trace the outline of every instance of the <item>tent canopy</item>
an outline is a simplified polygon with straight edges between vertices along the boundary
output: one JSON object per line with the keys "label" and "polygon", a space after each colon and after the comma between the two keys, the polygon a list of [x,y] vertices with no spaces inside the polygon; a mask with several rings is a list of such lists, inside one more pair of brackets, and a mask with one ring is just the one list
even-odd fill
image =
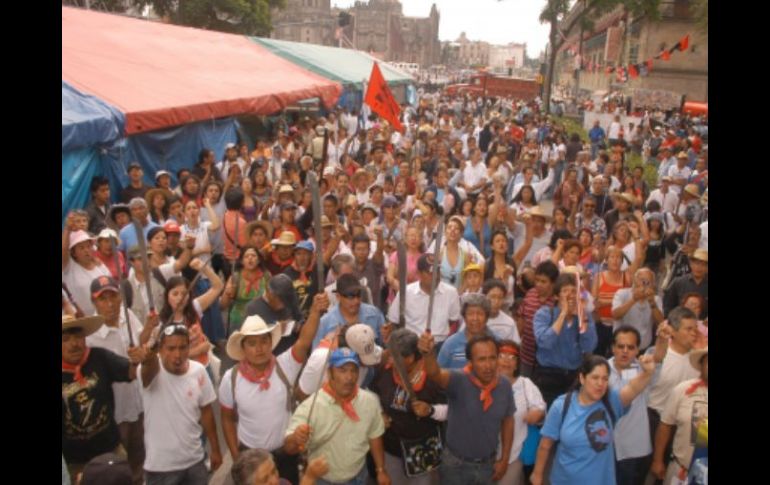
{"label": "tent canopy", "polygon": [[272,53],[246,37],[178,26],[62,6],[62,79],[81,92],[94,95],[125,113],[125,133],[129,135],[193,122],[249,113],[263,115],[272,114],[297,101],[318,96],[328,108],[333,106],[343,89],[338,83],[308,71]]}
{"label": "tent canopy", "polygon": [[62,80],[62,151],[108,143],[121,137],[124,129],[125,119],[122,113],[116,108],[107,104],[95,97],[81,93]]}
{"label": "tent canopy", "polygon": [[[274,53],[328,79],[342,83],[346,87],[353,87],[361,91],[363,80],[368,80],[371,73],[373,64],[377,59],[362,51],[311,44],[264,38],[250,37],[253,41],[265,47]],[[379,62],[380,68],[387,83],[392,86],[410,84],[414,82],[413,78],[408,74],[396,69],[384,62]]]}

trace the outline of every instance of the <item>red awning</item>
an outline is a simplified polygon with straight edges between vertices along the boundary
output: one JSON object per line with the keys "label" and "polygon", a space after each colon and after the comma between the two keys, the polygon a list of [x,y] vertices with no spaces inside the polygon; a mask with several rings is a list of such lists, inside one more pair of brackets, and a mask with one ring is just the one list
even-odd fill
{"label": "red awning", "polygon": [[263,115],[272,114],[297,101],[317,97],[329,108],[334,104],[342,91],[341,85],[315,74],[277,56],[243,36],[196,29],[67,7],[62,7],[62,79],[83,92],[94,95],[123,111],[126,117],[126,135],[134,134],[193,122],[249,113]]}

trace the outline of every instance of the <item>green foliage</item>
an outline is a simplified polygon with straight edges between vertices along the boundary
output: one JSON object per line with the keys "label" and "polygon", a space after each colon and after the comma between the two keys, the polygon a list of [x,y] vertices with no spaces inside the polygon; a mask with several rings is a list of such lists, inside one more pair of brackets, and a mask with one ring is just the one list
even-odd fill
{"label": "green foliage", "polygon": [[625,158],[627,167],[631,170],[638,166],[642,166],[644,171],[643,178],[651,190],[657,186],[657,168],[653,165],[644,163],[641,156],[628,151]]}
{"label": "green foliage", "polygon": [[576,133],[580,136],[582,140],[588,140],[588,134],[578,119],[566,117],[553,117],[555,123],[564,126],[565,132],[569,135]]}
{"label": "green foliage", "polygon": [[268,36],[272,28],[270,9],[275,7],[280,8],[285,8],[285,0],[186,0],[177,2],[173,0],[137,0],[137,5],[151,5],[159,16],[168,16],[172,23],[211,30],[240,34],[262,36]]}

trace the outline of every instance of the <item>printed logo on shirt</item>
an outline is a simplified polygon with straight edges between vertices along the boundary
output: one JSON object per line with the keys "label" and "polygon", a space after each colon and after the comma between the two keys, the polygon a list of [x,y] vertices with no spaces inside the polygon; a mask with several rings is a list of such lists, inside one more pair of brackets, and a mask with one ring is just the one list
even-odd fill
{"label": "printed logo on shirt", "polygon": [[693,402],[691,413],[691,429],[690,444],[695,446],[698,435],[699,427],[704,421],[708,419],[708,405],[707,401],[698,400]]}
{"label": "printed logo on shirt", "polygon": [[407,406],[408,402],[408,394],[404,388],[397,386],[394,393],[390,408],[396,410],[404,412],[410,412]]}
{"label": "printed logo on shirt", "polygon": [[588,441],[593,450],[597,452],[603,452],[612,441],[612,433],[609,424],[609,419],[604,409],[597,409],[589,415],[586,421],[585,430]]}

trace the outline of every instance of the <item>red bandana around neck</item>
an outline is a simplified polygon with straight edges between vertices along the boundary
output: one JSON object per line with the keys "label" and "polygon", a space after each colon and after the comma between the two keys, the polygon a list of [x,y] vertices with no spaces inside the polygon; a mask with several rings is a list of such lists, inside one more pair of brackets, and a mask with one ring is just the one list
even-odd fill
{"label": "red bandana around neck", "polygon": [[246,283],[245,290],[245,294],[249,295],[255,287],[258,291],[261,285],[261,280],[263,276],[263,272],[258,270],[257,270],[253,278],[248,280],[242,272],[241,275]]}
{"label": "red bandana around neck", "polygon": [[81,370],[83,365],[87,362],[90,352],[90,348],[86,347],[83,355],[81,359],[77,364],[74,365],[66,363],[62,358],[62,372],[73,373],[74,375],[73,380],[84,386],[86,382],[85,376],[83,376]]}
{"label": "red bandana around neck", "polygon": [[270,362],[264,371],[260,372],[244,358],[240,363],[238,369],[243,377],[248,381],[259,385],[260,391],[268,390],[270,386],[269,380],[274,369],[276,360],[274,356],[271,356]]}
{"label": "red bandana around neck", "polygon": [[703,387],[707,387],[707,385],[704,380],[700,379],[699,379],[694,383],[685,391],[685,395],[690,395],[694,393],[698,388]]}
{"label": "red bandana around neck", "polygon": [[[418,363],[419,368],[418,373],[414,377],[410,379],[413,389],[415,393],[420,391],[424,388],[426,381],[427,377],[427,373],[424,371],[422,361]],[[391,361],[386,364],[386,369],[392,369],[393,379],[397,386],[406,389],[391,359]]]}
{"label": "red bandana around neck", "polygon": [[467,375],[470,381],[477,387],[481,389],[479,400],[483,402],[483,410],[486,412],[491,406],[493,402],[492,392],[498,384],[498,378],[496,375],[493,381],[486,385],[482,384],[480,380],[472,373],[472,367],[470,363],[463,368],[463,372]]}
{"label": "red bandana around neck", "polygon": [[357,385],[350,397],[346,398],[342,398],[337,395],[328,382],[323,385],[323,390],[333,398],[340,406],[345,414],[354,422],[359,422],[360,419],[355,410],[352,403],[358,393],[358,387]]}

